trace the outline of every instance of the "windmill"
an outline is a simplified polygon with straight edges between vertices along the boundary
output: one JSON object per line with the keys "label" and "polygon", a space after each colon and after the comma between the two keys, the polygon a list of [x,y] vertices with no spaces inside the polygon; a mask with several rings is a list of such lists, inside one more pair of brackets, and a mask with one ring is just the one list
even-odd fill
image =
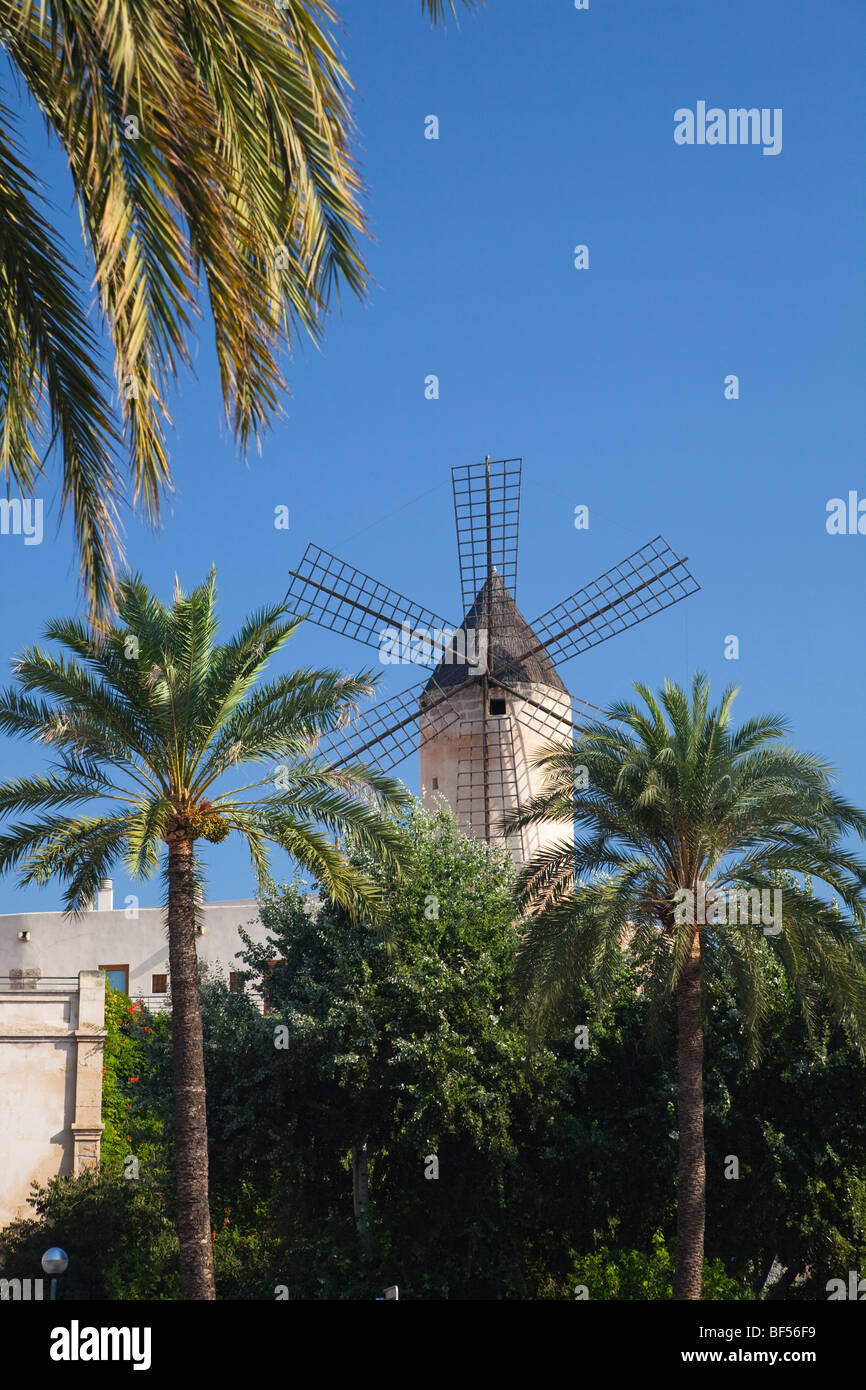
{"label": "windmill", "polygon": [[[661,535],[528,625],[515,604],[522,459],[491,462],[452,468],[452,484],[464,621],[457,627],[311,542],[291,580],[287,601],[293,610],[326,628],[378,648],[382,662],[433,667],[431,676],[408,690],[370,708],[349,727],[331,736],[320,750],[334,766],[362,760],[386,772],[420,749],[421,786],[426,796],[439,794],[451,805],[464,831],[488,842],[502,841],[501,820],[539,790],[542,779],[532,760],[539,747],[574,736],[587,720],[604,719],[604,710],[572,698],[555,667],[696,592],[700,586]],[[561,827],[535,826],[508,841],[518,865],[552,837],[561,838]]]}

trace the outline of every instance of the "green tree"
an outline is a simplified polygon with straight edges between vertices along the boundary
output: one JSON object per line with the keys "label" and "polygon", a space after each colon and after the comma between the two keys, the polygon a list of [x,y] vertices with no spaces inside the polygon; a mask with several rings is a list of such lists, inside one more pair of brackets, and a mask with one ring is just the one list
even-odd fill
{"label": "green tree", "polygon": [[[164,607],[136,576],[120,583],[117,600],[118,619],[95,637],[76,620],[54,620],[44,630],[67,654],[28,649],[16,662],[17,685],[0,695],[0,730],[46,743],[57,753],[54,768],[42,775],[18,778],[0,787],[0,815],[37,814],[6,828],[0,839],[0,872],[20,865],[22,884],[62,879],[66,911],[81,914],[92,904],[99,882],[121,858],[134,878],[150,877],[161,864],[166,879],[174,1076],[175,1160],[182,1280],[186,1298],[214,1297],[209,1210],[205,1084],[195,930],[201,875],[196,842],[220,843],[232,832],[245,840],[260,886],[270,888],[269,845],[286,850],[350,911],[375,909],[382,894],[370,877],[348,863],[332,836],[344,835],[396,866],[401,840],[392,816],[405,800],[398,783],[353,763],[335,771],[313,749],[372,687],[371,676],[344,677],[329,670],[300,670],[257,685],[269,660],[283,648],[299,623],[277,604],[252,615],[234,639],[218,645],[214,572],[188,596],[177,587],[171,607]],[[270,764],[269,771],[237,786],[237,769],[246,764]],[[67,808],[108,802],[98,814],[73,813]]]}
{"label": "green tree", "polygon": [[[577,828],[526,866],[520,890],[530,912],[519,966],[535,1031],[551,1026],[580,982],[592,981],[601,1000],[608,994],[624,939],[631,936],[644,965],[643,986],[652,999],[676,998],[678,1119],[676,1299],[701,1298],[706,1198],[703,1077],[702,957],[723,955],[738,993],[747,1044],[756,1047],[770,1007],[761,960],[772,950],[801,998],[808,983],[820,984],[837,1019],[861,1047],[866,1036],[865,865],[841,844],[844,832],[866,835],[866,815],[833,791],[831,765],[786,744],[787,725],[777,716],[759,716],[733,728],[730,717],[736,690],[729,686],[717,708],[709,707],[709,682],[698,673],[689,695],[669,680],[658,697],[642,683],[634,686],[645,707],[623,701],[610,708],[610,723],[593,723],[569,746],[548,749],[539,759],[548,783],[512,824],[516,826],[552,820]],[[750,899],[728,912],[732,890],[782,894],[782,920],[773,926]],[[817,896],[794,875],[809,875],[827,886],[851,916]]]}
{"label": "green tree", "polygon": [[131,1180],[110,1164],[88,1169],[73,1177],[55,1177],[43,1186],[35,1185],[29,1202],[35,1214],[15,1220],[0,1232],[3,1276],[9,1278],[39,1277],[41,1256],[51,1245],[60,1245],[70,1256],[68,1271],[61,1280],[60,1297],[70,1300],[172,1300],[180,1297],[177,1232],[159,1175],[143,1170],[140,1180]]}
{"label": "green tree", "polygon": [[[159,1106],[153,1104],[154,1071],[161,1081],[162,1068],[154,1062],[161,1059],[162,1043],[170,1044],[170,1015],[163,1013],[151,1014],[138,1002],[112,987],[106,976],[105,1042],[103,1052],[102,1117],[104,1127],[100,1149],[102,1162],[115,1170],[122,1167],[128,1173],[127,1161],[134,1157],[140,1166],[163,1166],[164,1124]],[[160,1045],[155,1045],[154,1032]]]}
{"label": "green tree", "polygon": [[[592,1020],[590,1050],[576,1050],[569,1030],[536,1055],[526,1088],[520,1084],[520,1064],[486,1049],[480,1059],[487,1089],[504,1094],[511,1144],[487,1146],[459,1124],[441,1147],[442,1174],[438,1183],[419,1180],[418,1145],[406,1142],[398,1114],[370,1150],[372,1254],[361,1255],[352,1202],[350,1127],[339,1129],[342,1094],[323,1078],[334,1056],[323,1046],[318,1077],[306,1066],[297,1033],[292,1051],[274,1049],[274,1015],[261,1016],[252,990],[235,993],[215,971],[207,971],[202,986],[215,1273],[219,1298],[271,1299],[281,1283],[296,1297],[370,1298],[371,1290],[396,1278],[409,1297],[574,1299],[576,1286],[586,1284],[591,1298],[671,1297],[670,1243],[675,1227],[676,1035],[672,1000],[657,1052],[647,1047],[648,1001],[626,951],[612,1005],[601,1013],[587,989],[575,1003],[574,1016]],[[705,1074],[708,1217],[703,1299],[759,1296],[775,1257],[779,1276],[763,1296],[775,1299],[826,1299],[828,1280],[864,1266],[866,1258],[866,1065],[827,1021],[827,1007],[814,988],[807,1021],[774,956],[765,960],[772,1006],[764,1028],[772,1040],[758,1065],[747,1063],[735,990],[719,955],[705,976],[708,1066]],[[39,1216],[0,1231],[3,1276],[31,1277],[47,1245],[63,1243],[71,1258],[63,1295],[93,1298],[176,1297],[179,1285],[172,1174],[171,1013],[148,1015],[113,992],[105,1060],[103,1168],[95,1187],[93,1174],[59,1180],[33,1197]],[[307,912],[290,938],[309,934],[308,958],[318,958]],[[129,1152],[142,1157],[138,1182],[119,1167]],[[729,1180],[730,1155],[739,1158],[738,1181]],[[481,1031],[473,1016],[469,1041]],[[282,899],[282,918],[295,909]]]}
{"label": "green tree", "polygon": [[[558,1274],[568,1267],[569,1243],[549,1211],[579,1212],[577,1201],[560,1201],[557,1184],[583,1182],[573,1169],[568,1138],[554,1133],[557,1117],[570,1113],[564,1099],[571,1073],[542,1048],[527,1062],[525,1035],[514,1019],[514,871],[509,856],[462,835],[446,811],[430,816],[415,806],[407,816],[405,866],[401,877],[371,860],[357,861],[383,888],[383,908],[377,924],[354,921],[332,903],[312,900],[295,886],[259,904],[269,940],[246,951],[247,987],[242,995],[210,980],[203,993],[215,1221],[248,1222],[260,1201],[268,1214],[257,1223],[279,1241],[280,1255],[271,1280],[289,1285],[293,1297],[370,1297],[370,1290],[395,1280],[415,1298],[528,1297],[556,1251]],[[257,1014],[254,999],[265,993],[269,1013]]]}
{"label": "green tree", "polygon": [[130,1119],[133,1103],[132,1086],[137,1084],[146,1064],[142,1041],[134,1036],[128,1025],[138,1011],[126,994],[113,988],[106,976],[105,1030],[106,1036],[103,1052],[102,1116],[103,1128],[100,1150],[103,1160],[118,1166],[131,1151]]}
{"label": "green tree", "polygon": [[[13,111],[0,103],[0,292],[4,307],[0,337],[0,469],[23,491],[31,491],[55,442],[62,453],[62,508],[71,505],[82,578],[92,610],[101,610],[113,598],[121,487],[117,456],[123,438],[134,497],[154,521],[171,478],[165,435],[168,392],[179,370],[191,363],[191,326],[206,288],[227,417],[241,447],[258,441],[279,409],[284,382],[280,350],[304,330],[318,340],[329,299],[343,285],[362,295],[368,276],[357,242],[365,230],[360,181],[351,146],[350,82],[331,31],[338,17],[328,0],[236,0],[224,5],[152,0],[145,6],[126,0],[107,6],[94,0],[0,0],[0,48],[66,156],[120,392],[120,419],[116,417],[84,286],[48,220],[17,135]],[[433,23],[457,11],[453,0],[421,0]]]}
{"label": "green tree", "polygon": [[[768,1041],[757,1064],[751,1064],[741,1045],[740,1013],[733,981],[725,969],[711,972],[707,981],[711,1067],[707,1075],[708,1243],[726,1267],[760,1291],[774,1265],[777,1277],[765,1296],[773,1298],[825,1298],[827,1280],[866,1263],[866,1116],[862,1102],[866,1080],[866,1060],[833,1019],[833,1009],[815,983],[793,989],[776,957],[770,956],[765,965],[768,1010],[762,1030]],[[737,1157],[736,1181],[725,1176],[731,1154]]]}
{"label": "green tree", "polygon": [[401,878],[381,858],[359,853],[355,864],[382,888],[382,912],[375,926],[355,921],[332,900],[312,905],[297,889],[261,903],[260,914],[269,938],[263,946],[249,941],[244,956],[250,980],[267,996],[270,1068],[286,1099],[269,1106],[283,1134],[269,1152],[285,1152],[287,1132],[295,1149],[321,1151],[331,1172],[346,1157],[345,1196],[350,1201],[358,1243],[352,1272],[362,1280],[398,1267],[403,1282],[418,1294],[478,1280],[478,1247],[489,1209],[515,1152],[514,1112],[531,1103],[531,1081],[524,1068],[525,1039],[508,1020],[514,950],[513,866],[508,854],[461,835],[454,818],[443,809],[430,817],[416,804],[405,819],[407,845]]}
{"label": "green tree", "polygon": [[[671,1298],[673,1278],[673,1262],[661,1232],[657,1230],[652,1237],[650,1255],[634,1250],[613,1250],[603,1247],[590,1256],[576,1258],[569,1282],[575,1284],[578,1297],[596,1300],[662,1300]],[[706,1300],[739,1300],[752,1298],[752,1294],[727,1275],[720,1261],[704,1262],[702,1296]]]}

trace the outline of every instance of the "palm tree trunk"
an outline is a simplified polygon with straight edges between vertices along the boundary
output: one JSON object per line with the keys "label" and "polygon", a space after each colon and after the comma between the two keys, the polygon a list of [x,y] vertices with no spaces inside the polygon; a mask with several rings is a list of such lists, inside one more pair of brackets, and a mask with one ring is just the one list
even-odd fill
{"label": "palm tree trunk", "polygon": [[361,1246],[365,1253],[369,1251],[371,1243],[369,1220],[369,1175],[367,1141],[365,1139],[361,1144],[353,1147],[352,1154],[354,1212]]}
{"label": "palm tree trunk", "polygon": [[214,1300],[215,1292],[208,1184],[208,1160],[203,1039],[195,938],[195,883],[193,869],[193,843],[180,835],[170,840],[168,862],[168,923],[171,990],[177,1206],[181,1278],[184,1300]]}
{"label": "palm tree trunk", "polygon": [[678,1057],[678,1109],[679,1143],[677,1190],[677,1230],[675,1271],[673,1297],[678,1300],[701,1300],[704,1241],[706,1185],[704,1134],[703,1074],[703,1036],[701,994],[701,965],[700,932],[695,930],[690,949],[677,983]]}

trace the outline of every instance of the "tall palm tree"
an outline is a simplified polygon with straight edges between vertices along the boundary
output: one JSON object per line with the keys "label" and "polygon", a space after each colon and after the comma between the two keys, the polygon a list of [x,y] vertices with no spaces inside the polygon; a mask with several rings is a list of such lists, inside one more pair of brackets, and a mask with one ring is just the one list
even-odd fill
{"label": "tall palm tree", "polygon": [[[328,0],[149,0],[145,6],[133,0],[0,0],[0,50],[65,154],[95,281],[101,320],[109,333],[120,404],[117,415],[81,280],[46,216],[8,105],[0,100],[0,468],[23,492],[31,492],[55,443],[62,455],[61,507],[71,506],[83,583],[93,613],[104,609],[112,594],[122,483],[117,453],[125,440],[133,495],[153,521],[171,478],[165,436],[169,386],[190,359],[190,332],[203,280],[213,321],[223,397],[234,434],[244,451],[276,415],[284,385],[280,351],[300,329],[318,337],[329,298],[341,284],[362,295],[368,277],[356,240],[365,231],[359,174],[351,151],[350,81],[331,34],[338,17]],[[433,23],[456,11],[455,0],[421,0]]]}
{"label": "tall palm tree", "polygon": [[[169,608],[157,600],[137,576],[119,583],[116,620],[97,637],[77,620],[53,620],[44,633],[66,650],[58,656],[36,647],[23,653],[15,664],[18,685],[0,694],[0,730],[48,744],[57,756],[48,773],[14,779],[0,788],[0,815],[27,815],[0,834],[0,872],[18,866],[22,884],[63,880],[65,909],[79,915],[92,903],[100,881],[120,859],[135,878],[149,877],[161,864],[167,883],[167,925],[171,979],[178,1226],[183,1294],[192,1300],[215,1297],[209,1211],[204,1061],[195,944],[196,903],[201,875],[196,841],[222,842],[233,831],[245,840],[260,886],[271,889],[268,846],[277,845],[313,874],[333,899],[351,909],[375,911],[381,892],[337,848],[336,835],[399,865],[401,836],[393,818],[401,813],[405,794],[398,783],[356,764],[334,770],[315,751],[317,739],[343,721],[376,680],[367,673],[348,678],[328,670],[302,670],[258,683],[270,658],[281,650],[298,625],[279,604],[254,613],[230,642],[218,646],[214,573],[188,596],[177,589]],[[244,764],[263,764],[247,780],[236,771]]]}
{"label": "tall palm tree", "polygon": [[[862,1047],[866,1034],[866,959],[863,930],[866,919],[866,865],[840,843],[845,831],[866,838],[866,815],[833,791],[834,769],[822,759],[793,749],[786,741],[787,725],[777,715],[758,716],[735,728],[731,719],[736,688],[727,688],[718,707],[709,707],[709,681],[699,672],[689,694],[669,680],[657,697],[642,683],[634,687],[644,704],[616,703],[609,712],[611,723],[594,722],[570,745],[546,750],[538,761],[548,774],[542,791],[512,822],[512,827],[553,820],[568,825],[567,835],[525,867],[519,888],[528,916],[520,958],[531,1024],[539,1032],[561,1018],[576,985],[590,982],[605,999],[625,939],[647,970],[641,982],[655,1005],[675,996],[678,1037],[678,1203],[675,1299],[701,1298],[705,1216],[702,970],[725,962],[740,992],[747,1044],[756,1048],[767,1002],[762,964],[772,950],[802,994],[811,983],[823,988],[843,1025]],[[827,886],[836,900],[829,903],[811,891],[814,880]]]}

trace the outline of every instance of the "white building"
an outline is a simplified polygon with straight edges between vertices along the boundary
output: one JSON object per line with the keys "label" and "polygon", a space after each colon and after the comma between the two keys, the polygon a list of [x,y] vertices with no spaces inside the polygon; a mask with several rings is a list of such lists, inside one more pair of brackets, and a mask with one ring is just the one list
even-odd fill
{"label": "white building", "polygon": [[27,1203],[32,1181],[44,1184],[55,1175],[77,1174],[98,1161],[102,1131],[102,1082],[105,994],[104,975],[83,970],[77,977],[61,981],[28,977],[26,987],[14,978],[0,983],[0,1227],[16,1218],[33,1214]]}
{"label": "white building", "polygon": [[[51,1176],[75,1174],[98,1161],[102,1129],[101,1100],[104,1029],[104,978],[107,973],[115,987],[157,1009],[166,1006],[169,980],[168,949],[164,907],[140,908],[133,898],[115,909],[111,880],[102,884],[94,910],[77,920],[59,911],[0,915],[0,1228],[17,1217],[33,1214],[27,1203],[32,1180],[44,1184]],[[237,954],[243,948],[238,929],[243,926],[255,942],[263,943],[266,936],[253,899],[203,904],[197,946],[199,959],[229,976],[242,965]]]}
{"label": "white building", "polygon": [[[112,880],[103,881],[93,910],[78,920],[58,911],[0,915],[0,982],[21,988],[34,987],[37,980],[76,978],[81,971],[105,971],[115,987],[157,1009],[164,1004],[168,986],[168,948],[164,907],[140,907],[132,896],[115,907]],[[219,966],[226,975],[238,968],[237,953],[244,948],[237,929],[243,926],[255,941],[264,942],[265,933],[259,922],[255,898],[203,904],[197,944],[198,958],[210,966]]]}

